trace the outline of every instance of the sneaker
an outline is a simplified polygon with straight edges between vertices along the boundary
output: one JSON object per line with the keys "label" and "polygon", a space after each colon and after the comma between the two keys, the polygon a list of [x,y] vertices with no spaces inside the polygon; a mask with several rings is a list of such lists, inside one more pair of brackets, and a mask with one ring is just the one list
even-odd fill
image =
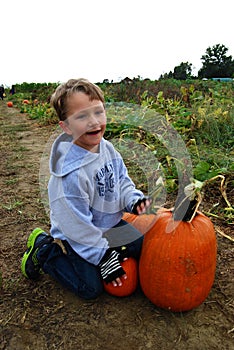
{"label": "sneaker", "polygon": [[42,229],[38,228],[37,228],[33,230],[28,239],[27,244],[28,249],[27,250],[24,254],[22,260],[21,266],[21,270],[24,276],[30,279],[37,279],[40,275],[42,271],[41,272],[41,267],[38,261],[37,257],[37,253],[40,247],[41,247],[45,244],[49,244],[53,241],[53,237],[52,237],[45,233]]}

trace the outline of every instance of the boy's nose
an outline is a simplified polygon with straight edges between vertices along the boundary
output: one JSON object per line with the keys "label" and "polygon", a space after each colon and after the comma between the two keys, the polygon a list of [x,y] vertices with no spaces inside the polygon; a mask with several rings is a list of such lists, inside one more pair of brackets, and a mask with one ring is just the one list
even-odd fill
{"label": "boy's nose", "polygon": [[98,124],[98,120],[94,114],[91,114],[89,117],[89,125],[94,125]]}

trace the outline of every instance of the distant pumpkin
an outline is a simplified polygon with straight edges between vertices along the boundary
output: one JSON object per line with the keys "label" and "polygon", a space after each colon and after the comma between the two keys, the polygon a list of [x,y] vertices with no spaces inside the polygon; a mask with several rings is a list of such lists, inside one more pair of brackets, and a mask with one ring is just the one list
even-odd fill
{"label": "distant pumpkin", "polygon": [[120,278],[122,282],[122,286],[118,286],[114,287],[112,283],[108,283],[108,284],[104,282],[104,290],[108,293],[114,296],[121,297],[123,297],[131,295],[136,289],[138,282],[138,264],[137,262],[134,258],[130,257],[128,259],[120,263],[126,273],[127,277],[127,279],[126,280],[120,277]]}
{"label": "distant pumpkin", "polygon": [[9,101],[8,103],[7,101],[7,106],[9,107],[13,107],[13,102]]}
{"label": "distant pumpkin", "polygon": [[29,102],[26,98],[24,101],[23,99],[23,104],[29,104]]}

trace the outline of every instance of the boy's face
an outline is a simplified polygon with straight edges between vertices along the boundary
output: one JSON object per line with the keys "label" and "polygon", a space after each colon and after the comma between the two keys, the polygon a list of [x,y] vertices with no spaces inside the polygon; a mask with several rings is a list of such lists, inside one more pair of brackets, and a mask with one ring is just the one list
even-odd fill
{"label": "boy's face", "polygon": [[103,136],[106,128],[106,116],[104,107],[102,101],[98,100],[93,100],[91,101],[88,95],[82,92],[78,92],[70,96],[67,103],[68,107],[68,118],[64,121],[60,121],[59,124],[64,131],[65,132],[73,137],[74,143],[83,148],[88,150],[92,152],[96,152]]}

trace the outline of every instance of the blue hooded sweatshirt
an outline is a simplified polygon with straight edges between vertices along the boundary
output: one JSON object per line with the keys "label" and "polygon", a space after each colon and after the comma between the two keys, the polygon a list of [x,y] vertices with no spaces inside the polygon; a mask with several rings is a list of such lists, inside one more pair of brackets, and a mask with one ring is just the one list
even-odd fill
{"label": "blue hooded sweatshirt", "polygon": [[124,211],[131,212],[133,203],[144,196],[142,192],[136,189],[134,184],[128,175],[126,167],[121,156],[115,149],[111,143],[104,139],[101,141],[98,153],[94,153],[80,147],[73,143],[72,137],[63,132],[55,141],[52,147],[50,159],[50,169],[51,175],[48,187],[50,209],[51,229],[51,235],[55,238],[68,241],[72,248],[83,258],[92,264],[97,265],[109,247],[107,239],[102,234],[120,222]]}

